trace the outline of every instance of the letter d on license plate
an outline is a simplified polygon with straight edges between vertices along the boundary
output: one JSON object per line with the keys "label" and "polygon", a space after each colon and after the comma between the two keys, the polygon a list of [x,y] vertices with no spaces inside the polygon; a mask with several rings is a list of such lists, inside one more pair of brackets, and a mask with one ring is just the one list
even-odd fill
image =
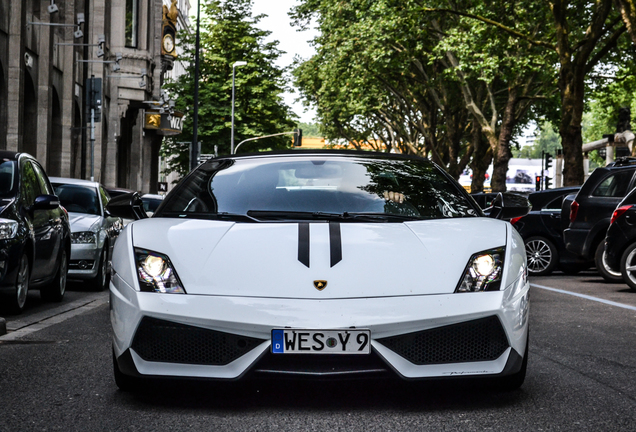
{"label": "letter d on license plate", "polygon": [[272,329],[272,353],[279,354],[370,354],[370,331],[358,329],[352,330],[311,330],[289,329]]}

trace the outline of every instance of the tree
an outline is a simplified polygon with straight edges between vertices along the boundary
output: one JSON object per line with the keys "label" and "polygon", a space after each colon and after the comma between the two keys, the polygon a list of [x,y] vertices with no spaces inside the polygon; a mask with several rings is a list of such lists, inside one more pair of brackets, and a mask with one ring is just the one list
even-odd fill
{"label": "tree", "polygon": [[[273,64],[282,53],[277,47],[278,42],[264,43],[270,32],[258,29],[256,25],[263,16],[251,16],[251,0],[214,0],[202,4],[201,27],[201,46],[200,59],[198,136],[202,143],[202,153],[212,153],[216,145],[220,154],[230,153],[232,72],[232,65],[237,61],[246,61],[247,65],[236,69],[235,120],[235,144],[252,137],[292,131],[295,126],[290,108],[284,104],[281,94],[286,90],[284,72]],[[192,141],[192,111],[194,90],[194,35],[183,34],[182,46],[188,47],[181,57],[188,64],[187,72],[165,87],[172,98],[176,99],[176,109],[186,113],[182,134],[170,140],[165,140],[162,151],[168,158],[168,171],[176,171],[182,175],[189,171],[188,156],[188,147],[176,142]],[[291,146],[291,137],[282,136],[245,143],[238,152],[258,151],[267,148],[285,148]]]}

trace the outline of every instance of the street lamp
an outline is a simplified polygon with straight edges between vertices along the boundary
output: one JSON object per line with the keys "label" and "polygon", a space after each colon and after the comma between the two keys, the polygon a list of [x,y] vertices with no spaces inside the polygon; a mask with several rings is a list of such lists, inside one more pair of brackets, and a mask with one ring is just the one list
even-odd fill
{"label": "street lamp", "polygon": [[195,59],[194,82],[194,101],[193,124],[193,137],[191,147],[191,152],[190,169],[192,170],[197,167],[197,161],[199,157],[198,146],[198,107],[199,85],[199,70],[200,60],[199,56],[200,46],[200,0],[197,0],[197,14],[196,27],[195,50]]}
{"label": "street lamp", "polygon": [[248,63],[244,61],[238,61],[233,64],[232,71],[232,96],[231,119],[231,150],[230,154],[234,154],[234,118],[235,96],[235,73],[236,67],[244,66]]}

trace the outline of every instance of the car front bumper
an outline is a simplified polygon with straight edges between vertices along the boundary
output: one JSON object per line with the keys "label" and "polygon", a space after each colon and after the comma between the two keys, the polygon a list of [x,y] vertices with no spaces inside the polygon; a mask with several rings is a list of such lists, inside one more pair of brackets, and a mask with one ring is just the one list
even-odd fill
{"label": "car front bumper", "polygon": [[[271,332],[273,328],[322,329],[338,329],[357,328],[370,329],[372,352],[386,367],[405,379],[415,379],[460,376],[493,376],[511,374],[519,370],[526,348],[528,329],[528,282],[520,278],[506,290],[481,293],[328,300],[310,300],[147,293],[136,291],[115,273],[110,284],[111,323],[114,331],[113,340],[114,352],[121,370],[127,375],[225,379],[236,379],[251,371],[311,375],[303,365],[303,355],[295,355],[298,360],[292,369],[277,369],[276,360],[290,355],[271,355]],[[488,321],[491,328],[499,327],[505,344],[496,357],[483,361],[436,362],[425,364],[404,353],[389,348],[391,339],[405,344],[425,333],[461,328],[465,329]],[[217,364],[193,361],[188,351],[205,345],[197,342],[180,348],[187,338],[174,334],[210,334],[213,340],[242,346],[244,351]],[[172,353],[169,358],[151,358],[139,347],[144,345],[143,334],[148,334],[148,325],[155,331],[165,331],[172,336],[169,349]],[[337,356],[304,355],[308,361]],[[350,361],[364,363],[363,356],[348,356]],[[323,377],[330,374],[321,370],[315,374]],[[355,373],[366,371],[362,368],[350,370]]]}
{"label": "car front bumper", "polygon": [[79,244],[75,243],[71,245],[71,256],[69,264],[68,278],[73,279],[89,280],[96,277],[99,269],[99,264],[101,249],[95,244]]}

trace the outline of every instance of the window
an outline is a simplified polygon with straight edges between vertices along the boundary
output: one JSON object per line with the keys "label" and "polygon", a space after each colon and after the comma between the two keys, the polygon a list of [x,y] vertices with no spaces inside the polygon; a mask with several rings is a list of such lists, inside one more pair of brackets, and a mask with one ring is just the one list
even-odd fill
{"label": "window", "polygon": [[605,197],[624,197],[627,192],[628,187],[634,171],[632,170],[623,170],[609,176],[602,181],[597,187],[592,194],[592,196]]}
{"label": "window", "polygon": [[30,207],[35,202],[35,198],[40,194],[40,188],[35,172],[31,163],[25,160],[22,164],[21,179],[21,196],[23,204],[27,207]]}
{"label": "window", "polygon": [[138,44],[138,25],[139,17],[138,4],[138,0],[126,0],[126,16],[125,39],[125,43],[126,47],[137,48]]}

